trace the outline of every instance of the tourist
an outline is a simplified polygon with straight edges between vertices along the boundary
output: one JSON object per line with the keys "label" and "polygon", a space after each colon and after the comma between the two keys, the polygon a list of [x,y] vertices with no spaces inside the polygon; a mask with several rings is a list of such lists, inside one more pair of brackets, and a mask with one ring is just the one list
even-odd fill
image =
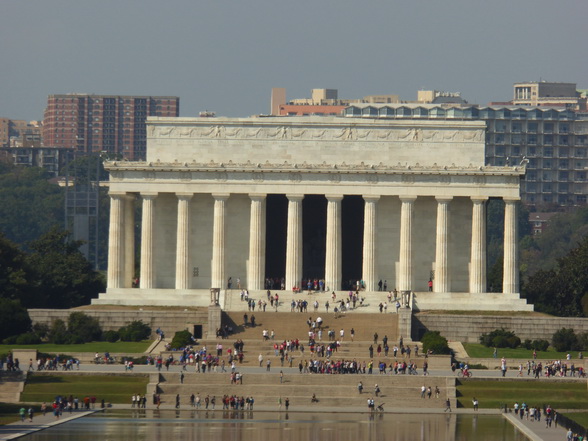
{"label": "tourist", "polygon": [[448,412],[447,411],[451,412],[451,403],[449,398],[447,398],[445,404],[446,407],[445,408],[444,412]]}
{"label": "tourist", "polygon": [[26,414],[26,410],[23,406],[19,411],[20,416],[21,420],[21,422],[24,422],[25,420]]}
{"label": "tourist", "polygon": [[361,393],[362,395],[363,389],[363,383],[360,381],[358,384],[357,388],[360,395]]}
{"label": "tourist", "polygon": [[472,401],[474,410],[474,411],[478,411],[478,407],[479,403],[477,399],[474,396]]}
{"label": "tourist", "polygon": [[286,398],[285,401],[285,407],[286,411],[288,411],[290,403],[289,400],[289,398]]}
{"label": "tourist", "polygon": [[435,386],[435,396],[437,400],[440,396],[440,390],[438,386]]}
{"label": "tourist", "polygon": [[423,400],[425,397],[426,391],[426,387],[427,386],[423,385],[421,387],[421,394],[420,396]]}
{"label": "tourist", "polygon": [[28,412],[28,414],[29,422],[33,422],[33,420],[34,412],[33,407],[29,407]]}

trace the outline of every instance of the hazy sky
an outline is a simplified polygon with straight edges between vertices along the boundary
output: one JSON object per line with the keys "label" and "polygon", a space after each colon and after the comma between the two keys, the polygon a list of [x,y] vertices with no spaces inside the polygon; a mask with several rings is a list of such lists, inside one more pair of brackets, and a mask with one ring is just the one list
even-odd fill
{"label": "hazy sky", "polygon": [[511,99],[513,82],[533,80],[576,82],[579,87],[588,87],[588,0],[289,0],[0,0],[0,116],[16,119],[41,119],[48,94],[75,92],[103,94],[176,95],[181,98],[181,116],[193,116],[206,109],[225,116],[245,116],[268,112],[271,87],[286,87],[288,99],[309,97],[311,88],[337,88],[341,98],[357,98],[372,94],[399,94],[402,99],[415,99],[418,88],[460,92],[472,104]]}

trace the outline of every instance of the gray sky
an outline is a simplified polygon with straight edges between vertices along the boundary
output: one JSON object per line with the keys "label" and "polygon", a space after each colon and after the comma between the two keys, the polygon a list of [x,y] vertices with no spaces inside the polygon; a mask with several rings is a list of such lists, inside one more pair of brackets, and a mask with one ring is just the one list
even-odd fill
{"label": "gray sky", "polygon": [[226,116],[245,116],[268,112],[271,87],[286,87],[288,99],[309,97],[311,88],[337,88],[341,98],[357,98],[372,94],[398,94],[404,99],[415,99],[418,88],[460,92],[472,104],[511,99],[513,82],[542,80],[578,83],[578,87],[588,87],[587,25],[588,1],[584,0],[295,0],[0,0],[0,116],[16,119],[41,119],[48,94],[75,92],[103,94],[174,95],[181,97],[181,116],[195,116],[205,108]]}

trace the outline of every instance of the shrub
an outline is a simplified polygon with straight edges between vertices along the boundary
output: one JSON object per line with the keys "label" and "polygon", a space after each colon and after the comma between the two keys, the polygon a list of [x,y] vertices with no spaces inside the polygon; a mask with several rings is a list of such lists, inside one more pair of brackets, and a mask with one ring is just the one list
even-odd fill
{"label": "shrub", "polygon": [[547,351],[548,347],[549,347],[549,343],[548,341],[543,339],[538,339],[540,340],[534,340],[532,343],[532,349],[539,351]]}
{"label": "shrub", "polygon": [[116,342],[120,339],[120,335],[118,331],[110,330],[109,331],[105,331],[102,336],[102,340],[112,343]]}
{"label": "shrub", "polygon": [[41,339],[38,336],[38,335],[32,332],[22,334],[17,337],[16,340],[15,344],[20,345],[33,345],[41,343]]}
{"label": "shrub", "polygon": [[120,328],[118,332],[122,341],[133,341],[135,342],[145,340],[149,338],[151,334],[151,328],[146,324],[139,320],[140,321],[134,321],[129,324],[125,326]]}
{"label": "shrub", "polygon": [[480,337],[480,343],[487,347],[508,348],[506,347],[514,348],[518,347],[522,341],[512,331],[508,331],[503,328],[497,329],[487,334],[482,334]]}
{"label": "shrub", "polygon": [[179,349],[191,345],[193,342],[193,336],[189,331],[185,330],[176,332],[171,343],[171,349]]}
{"label": "shrub", "polygon": [[522,345],[525,349],[529,350],[533,349],[533,342],[529,339],[525,339]]}
{"label": "shrub", "polygon": [[440,335],[439,331],[430,331],[425,333],[421,340],[423,347],[424,354],[425,353],[430,350],[435,354],[449,354],[450,352],[449,346],[446,338]]}
{"label": "shrub", "polygon": [[588,331],[577,335],[578,342],[578,346],[579,350],[587,350],[588,348]]}
{"label": "shrub", "polygon": [[12,345],[16,344],[16,339],[17,341],[18,336],[15,335],[15,336],[8,337],[2,340],[2,343],[6,345]]}
{"label": "shrub", "polygon": [[100,339],[102,335],[102,331],[98,319],[89,316],[81,312],[72,312],[68,319],[68,333],[80,337],[75,340],[81,340],[82,343],[87,342],[96,341]]}
{"label": "shrub", "polygon": [[556,351],[561,352],[577,349],[578,347],[578,339],[573,329],[562,328],[553,334],[552,340],[552,344]]}
{"label": "shrub", "polygon": [[60,319],[55,319],[52,323],[48,335],[49,341],[55,344],[65,344],[67,341],[68,335],[66,326],[64,321]]}
{"label": "shrub", "polygon": [[35,323],[32,328],[33,332],[42,340],[48,337],[49,332],[50,328],[46,323]]}
{"label": "shrub", "polygon": [[19,300],[12,300],[5,298],[0,298],[0,339],[4,339],[13,336],[17,336],[23,333],[29,332],[31,328],[31,321],[26,308],[21,305]]}

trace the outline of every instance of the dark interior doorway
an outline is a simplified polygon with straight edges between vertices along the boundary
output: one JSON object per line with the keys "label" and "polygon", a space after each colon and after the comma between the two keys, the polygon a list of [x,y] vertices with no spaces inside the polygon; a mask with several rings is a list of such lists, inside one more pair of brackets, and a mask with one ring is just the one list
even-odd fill
{"label": "dark interior doorway", "polygon": [[306,195],[303,201],[303,268],[302,275],[303,279],[324,279],[325,275],[326,241],[326,223],[327,201],[324,195]]}
{"label": "dark interior doorway", "polygon": [[266,251],[265,274],[266,279],[278,280],[278,285],[268,288],[279,289],[279,281],[285,277],[286,257],[287,220],[288,200],[286,196],[282,194],[269,194],[266,200]]}
{"label": "dark interior doorway", "polygon": [[360,196],[345,196],[342,203],[342,289],[346,290],[351,289],[354,283],[362,278],[363,242],[364,220],[364,199]]}

